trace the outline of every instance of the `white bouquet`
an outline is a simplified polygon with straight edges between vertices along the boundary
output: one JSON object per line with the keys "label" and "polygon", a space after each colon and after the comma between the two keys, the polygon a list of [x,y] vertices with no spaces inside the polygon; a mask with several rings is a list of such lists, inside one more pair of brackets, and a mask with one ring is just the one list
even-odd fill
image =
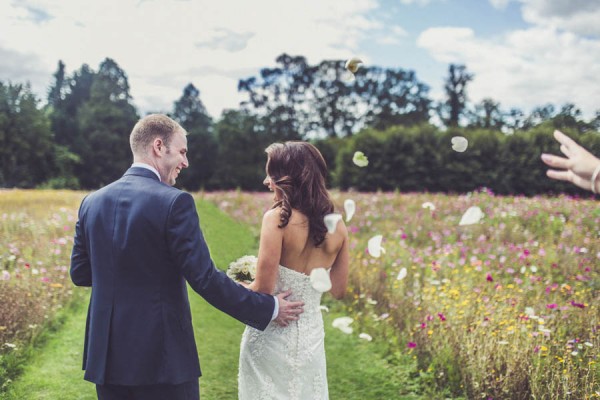
{"label": "white bouquet", "polygon": [[226,274],[233,280],[239,282],[250,282],[254,280],[256,273],[257,257],[250,255],[246,255],[236,260],[229,264]]}

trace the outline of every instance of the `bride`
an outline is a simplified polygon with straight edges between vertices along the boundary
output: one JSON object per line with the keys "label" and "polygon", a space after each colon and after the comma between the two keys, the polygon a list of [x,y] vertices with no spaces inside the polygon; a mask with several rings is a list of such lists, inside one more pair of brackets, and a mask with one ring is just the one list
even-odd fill
{"label": "bride", "polygon": [[241,342],[238,383],[238,395],[240,400],[279,399],[301,400],[308,399],[328,399],[323,322],[319,306],[322,293],[311,287],[310,274],[314,268],[328,268],[332,285],[331,294],[337,299],[342,298],[346,290],[349,259],[347,230],[343,222],[339,222],[334,233],[328,233],[323,219],[325,215],[333,212],[334,207],[325,186],[327,171],[326,163],[317,148],[306,142],[273,143],[267,149],[266,178],[264,183],[274,194],[274,205],[265,214],[262,221],[256,276],[249,288],[255,291],[272,294],[292,290],[291,299],[304,302],[304,313],[285,327],[272,322],[264,332],[246,326]]}

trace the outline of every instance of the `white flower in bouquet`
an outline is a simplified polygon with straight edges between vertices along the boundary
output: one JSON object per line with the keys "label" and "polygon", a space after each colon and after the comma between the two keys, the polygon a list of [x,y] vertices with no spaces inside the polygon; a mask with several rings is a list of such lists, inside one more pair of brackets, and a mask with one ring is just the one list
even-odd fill
{"label": "white flower in bouquet", "polygon": [[233,280],[239,282],[250,282],[255,279],[256,271],[257,257],[250,255],[245,256],[241,257],[229,264],[226,274]]}

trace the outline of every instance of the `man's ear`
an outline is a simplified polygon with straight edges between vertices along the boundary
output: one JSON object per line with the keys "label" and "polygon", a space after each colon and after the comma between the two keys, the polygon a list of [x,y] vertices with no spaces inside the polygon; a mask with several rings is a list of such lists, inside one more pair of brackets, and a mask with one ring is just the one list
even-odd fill
{"label": "man's ear", "polygon": [[152,146],[153,154],[160,157],[161,156],[161,152],[164,146],[164,142],[159,138],[155,138],[152,144]]}

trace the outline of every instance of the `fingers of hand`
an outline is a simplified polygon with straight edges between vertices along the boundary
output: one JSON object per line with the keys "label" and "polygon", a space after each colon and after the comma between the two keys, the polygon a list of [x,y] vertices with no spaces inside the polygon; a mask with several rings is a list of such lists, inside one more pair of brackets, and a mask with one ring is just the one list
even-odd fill
{"label": "fingers of hand", "polygon": [[550,178],[558,180],[567,181],[572,181],[573,177],[573,175],[568,171],[548,170],[546,175]]}
{"label": "fingers of hand", "polygon": [[548,154],[542,154],[542,161],[548,165],[557,168],[568,169],[569,167],[569,160],[565,158],[560,157]]}

